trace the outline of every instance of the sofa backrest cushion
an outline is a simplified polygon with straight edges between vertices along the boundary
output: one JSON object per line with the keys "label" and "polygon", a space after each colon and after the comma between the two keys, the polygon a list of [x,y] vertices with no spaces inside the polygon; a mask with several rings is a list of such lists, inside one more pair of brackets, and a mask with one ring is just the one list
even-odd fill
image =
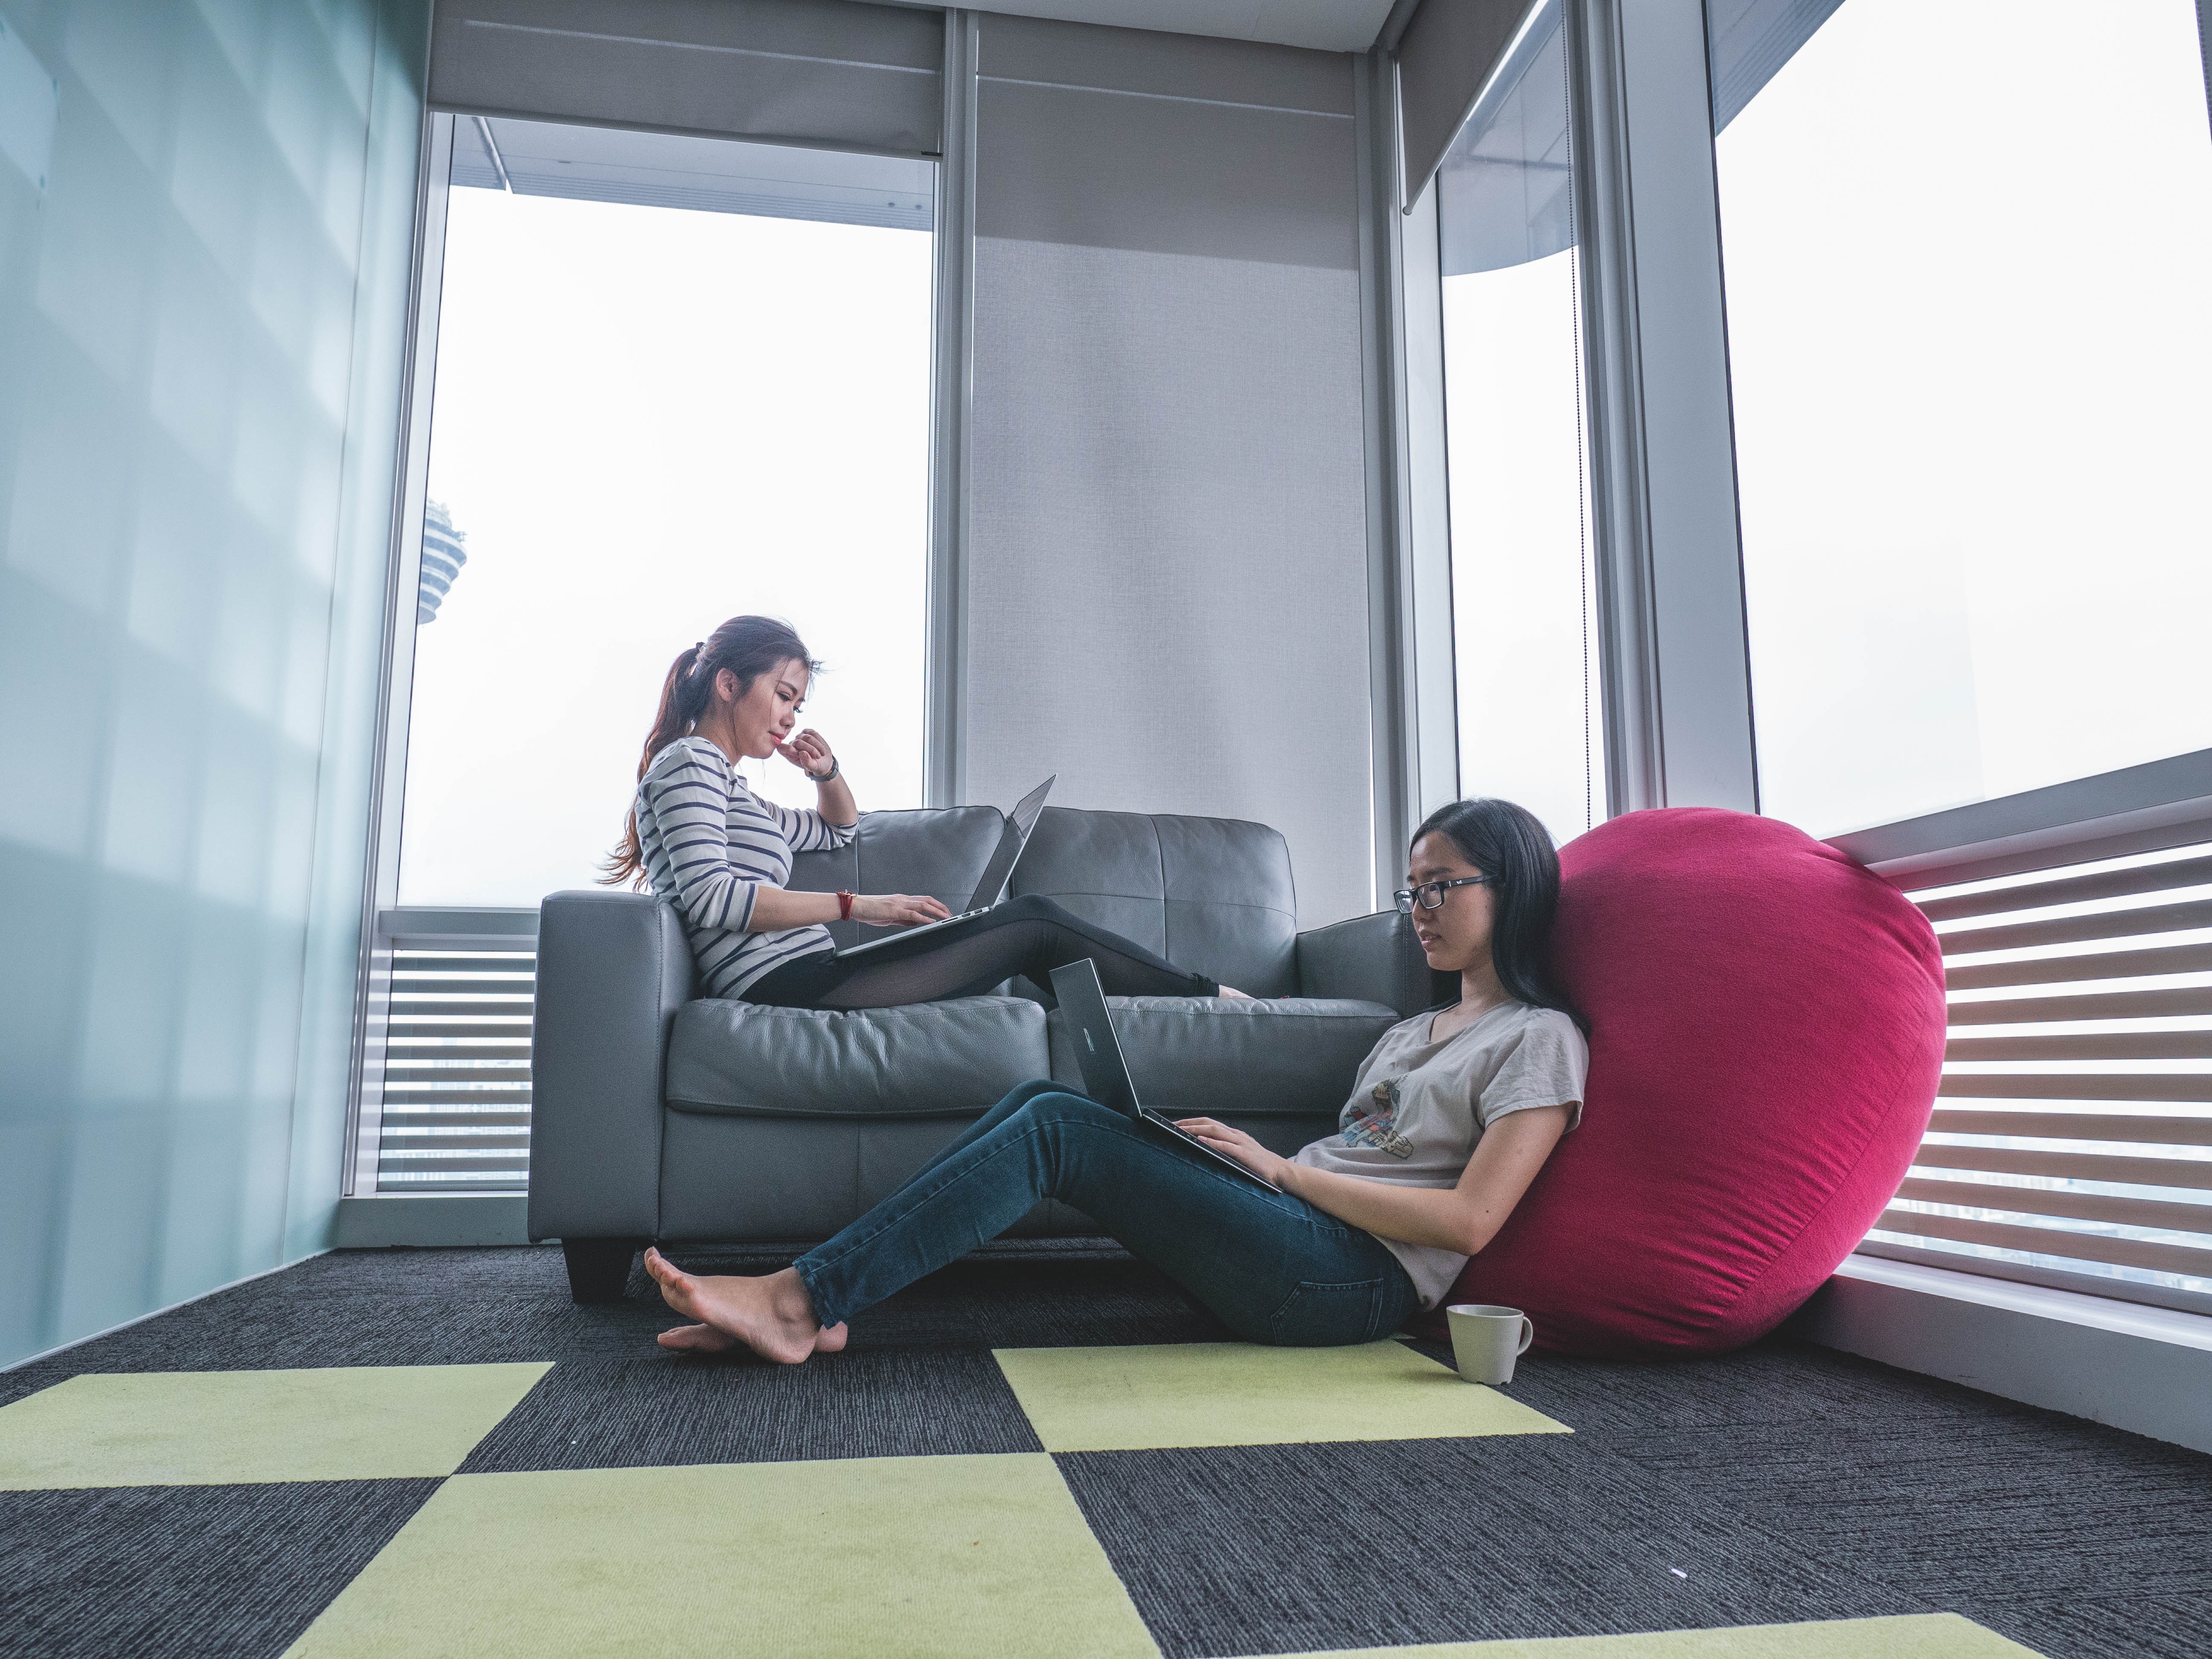
{"label": "sofa backrest cushion", "polygon": [[[957,911],[966,905],[1006,824],[1002,813],[988,805],[864,812],[854,840],[842,849],[795,855],[790,882],[793,890],[922,894],[937,897]],[[884,931],[854,921],[830,925],[834,939],[842,947],[888,936]]]}
{"label": "sofa backrest cushion", "polygon": [[1297,907],[1287,844],[1279,832],[1264,824],[1226,819],[1047,808],[1009,886],[1012,894],[1048,896],[1083,919],[1115,931],[1176,963],[1259,997],[1294,995]]}

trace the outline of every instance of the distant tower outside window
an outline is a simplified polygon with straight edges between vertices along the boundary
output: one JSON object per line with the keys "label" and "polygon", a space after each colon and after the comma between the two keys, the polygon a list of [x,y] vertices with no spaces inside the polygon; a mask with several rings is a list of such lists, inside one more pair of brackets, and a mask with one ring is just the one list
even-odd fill
{"label": "distant tower outside window", "polygon": [[417,609],[417,626],[434,621],[440,606],[468,556],[464,545],[467,535],[453,527],[449,510],[441,503],[431,501],[427,504],[422,541],[421,568]]}

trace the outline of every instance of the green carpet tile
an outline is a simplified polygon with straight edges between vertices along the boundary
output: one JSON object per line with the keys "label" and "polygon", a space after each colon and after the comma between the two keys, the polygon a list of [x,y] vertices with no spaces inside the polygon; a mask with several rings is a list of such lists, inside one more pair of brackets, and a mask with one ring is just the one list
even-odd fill
{"label": "green carpet tile", "polygon": [[[850,1348],[796,1368],[662,1353],[652,1338],[675,1322],[640,1274],[617,1305],[575,1308],[556,1249],[344,1252],[311,1261],[0,1376],[0,1650],[32,1656],[470,1652],[1155,1653],[1174,1659],[1402,1650],[1408,1659],[2173,1659],[2212,1652],[2212,1459],[1778,1337],[1724,1358],[1639,1366],[1531,1358],[1494,1397],[1443,1374],[1438,1345],[1331,1355],[1222,1348],[1227,1334],[1164,1277],[1116,1253],[1011,1249],[951,1267],[854,1320]],[[687,1267],[760,1272],[789,1254],[678,1249]],[[702,1623],[689,1587],[702,1570],[738,1588]]]}

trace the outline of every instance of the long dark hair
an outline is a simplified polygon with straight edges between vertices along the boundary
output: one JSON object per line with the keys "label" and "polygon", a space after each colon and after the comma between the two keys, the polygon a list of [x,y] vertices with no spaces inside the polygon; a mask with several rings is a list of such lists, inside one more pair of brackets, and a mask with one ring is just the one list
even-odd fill
{"label": "long dark hair", "polygon": [[[726,668],[736,677],[741,698],[758,677],[794,659],[802,663],[811,674],[821,669],[793,629],[782,620],[757,616],[741,616],[727,619],[705,640],[678,654],[665,677],[655,718],[643,745],[636,776],[641,781],[655,757],[668,744],[688,734],[709,703],[717,674]],[[627,881],[641,889],[647,878],[633,805],[625,820],[623,838],[606,860],[600,880],[609,885]]]}
{"label": "long dark hair", "polygon": [[1495,911],[1490,953],[1502,985],[1517,1001],[1566,1013],[1587,1034],[1589,1024],[1553,980],[1549,963],[1549,942],[1561,883],[1556,848],[1541,823],[1523,807],[1503,799],[1476,798],[1448,804],[1425,819],[1412,840],[1434,834],[1445,837],[1468,862],[1494,878]]}

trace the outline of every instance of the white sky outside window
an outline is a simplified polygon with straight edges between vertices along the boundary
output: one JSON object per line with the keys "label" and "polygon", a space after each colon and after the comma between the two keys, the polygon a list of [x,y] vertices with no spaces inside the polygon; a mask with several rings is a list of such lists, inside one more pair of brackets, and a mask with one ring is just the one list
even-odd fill
{"label": "white sky outside window", "polygon": [[1718,163],[1762,809],[1823,836],[2212,745],[2212,517],[2204,508],[2212,428],[2212,145],[2195,9],[2190,0],[2114,0],[2089,9],[2049,0],[1848,0],[1719,137]]}
{"label": "white sky outside window", "polygon": [[1575,301],[1576,254],[1571,250],[1522,264],[1443,281],[1456,672],[1462,793],[1512,799],[1534,813],[1561,845],[1607,816],[1594,617],[1588,615]]}
{"label": "white sky outside window", "polygon": [[[921,804],[932,238],[927,232],[454,189],[449,206],[428,488],[466,537],[467,560],[434,621],[418,628],[399,887],[405,905],[535,905],[546,892],[589,886],[619,833],[663,678],[673,656],[732,615],[755,611],[787,618],[830,671],[817,678],[800,723],[819,728],[838,754],[864,811]],[[784,760],[744,763],[745,775],[775,799],[811,805],[813,787]]]}

